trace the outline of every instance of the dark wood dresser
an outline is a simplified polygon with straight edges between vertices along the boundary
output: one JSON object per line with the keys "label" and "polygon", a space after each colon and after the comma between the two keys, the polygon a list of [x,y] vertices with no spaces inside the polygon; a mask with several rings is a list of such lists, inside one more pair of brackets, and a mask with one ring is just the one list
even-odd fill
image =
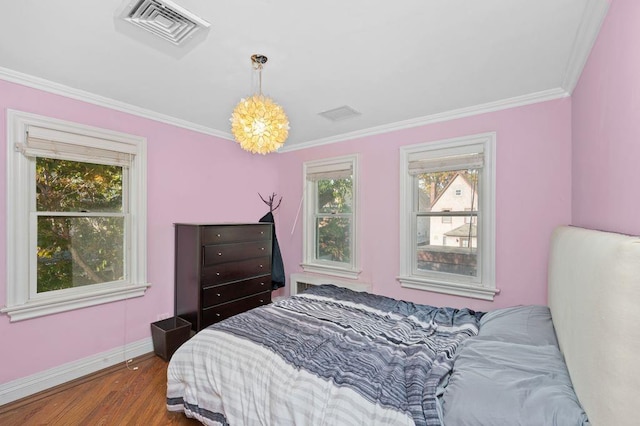
{"label": "dark wood dresser", "polygon": [[192,323],[192,329],[196,332],[212,324],[234,315],[271,302],[271,273],[272,223],[251,223],[244,224],[175,224],[175,315]]}

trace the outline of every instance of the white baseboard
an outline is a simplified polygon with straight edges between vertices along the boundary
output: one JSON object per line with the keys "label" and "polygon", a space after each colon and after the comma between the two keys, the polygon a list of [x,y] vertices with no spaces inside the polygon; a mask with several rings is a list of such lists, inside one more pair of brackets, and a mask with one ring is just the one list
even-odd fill
{"label": "white baseboard", "polygon": [[0,406],[76,379],[126,361],[128,359],[144,355],[154,350],[151,337],[100,353],[22,378],[11,381],[0,385]]}

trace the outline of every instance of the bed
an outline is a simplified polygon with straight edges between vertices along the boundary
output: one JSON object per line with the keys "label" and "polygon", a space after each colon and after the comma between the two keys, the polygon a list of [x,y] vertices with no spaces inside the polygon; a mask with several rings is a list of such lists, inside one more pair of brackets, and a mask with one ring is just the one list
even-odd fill
{"label": "bed", "polygon": [[176,351],[168,365],[167,408],[212,425],[587,425],[636,425],[634,406],[640,399],[640,369],[634,359],[640,348],[640,329],[634,320],[640,298],[640,242],[638,238],[571,227],[560,227],[554,232],[549,263],[548,306],[520,306],[486,312],[421,305],[329,285],[317,286],[306,292],[235,316],[201,331]]}

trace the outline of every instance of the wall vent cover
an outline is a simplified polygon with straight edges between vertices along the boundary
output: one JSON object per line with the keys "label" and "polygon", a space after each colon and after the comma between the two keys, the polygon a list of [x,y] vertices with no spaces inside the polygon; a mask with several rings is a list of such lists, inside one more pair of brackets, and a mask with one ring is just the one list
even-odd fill
{"label": "wall vent cover", "polygon": [[194,34],[200,30],[207,30],[211,24],[200,18],[169,0],[140,0],[140,1],[129,3],[132,7],[125,12],[123,18],[127,21],[177,46],[181,45],[190,39]]}
{"label": "wall vent cover", "polygon": [[329,110],[320,113],[318,114],[331,121],[340,121],[351,118],[362,114],[353,108],[345,105],[340,107]]}

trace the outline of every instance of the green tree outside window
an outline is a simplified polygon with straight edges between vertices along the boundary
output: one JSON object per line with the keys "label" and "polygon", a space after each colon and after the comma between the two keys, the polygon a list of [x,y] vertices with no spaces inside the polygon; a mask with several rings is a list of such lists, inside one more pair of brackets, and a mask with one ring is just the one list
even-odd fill
{"label": "green tree outside window", "polygon": [[120,280],[124,278],[125,219],[123,201],[123,181],[125,174],[124,167],[38,157],[36,161],[37,256],[37,293]]}
{"label": "green tree outside window", "polygon": [[349,263],[351,259],[351,243],[350,239],[352,222],[353,192],[352,178],[342,179],[325,179],[317,181],[316,242],[317,240],[316,255],[318,259],[345,263]]}

